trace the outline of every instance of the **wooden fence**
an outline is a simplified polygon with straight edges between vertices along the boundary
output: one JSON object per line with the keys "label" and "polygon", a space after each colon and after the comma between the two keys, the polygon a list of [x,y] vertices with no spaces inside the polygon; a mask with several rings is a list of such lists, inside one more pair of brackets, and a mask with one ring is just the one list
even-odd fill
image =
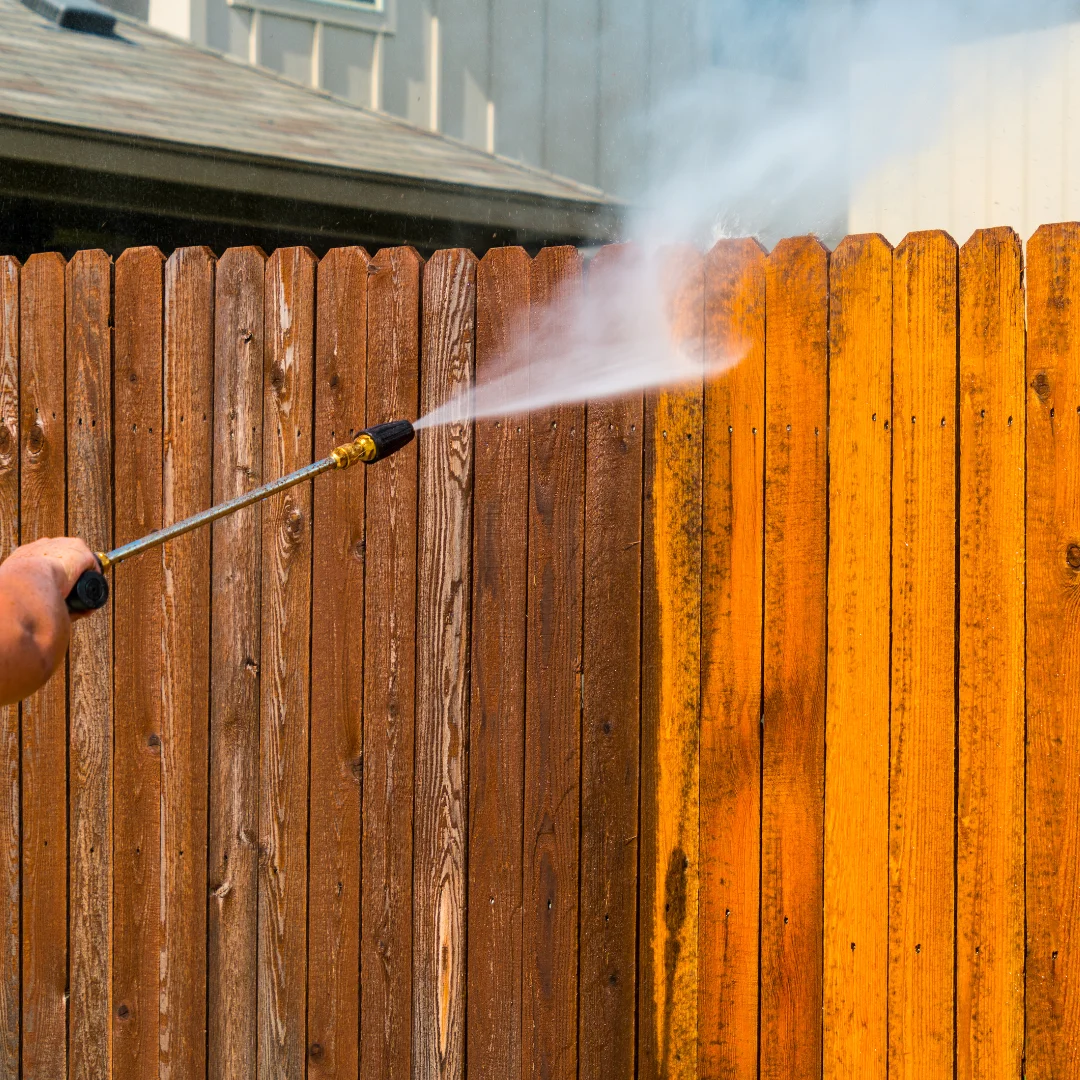
{"label": "wooden fence", "polygon": [[[6,796],[0,806],[0,1075],[45,1078],[327,1077],[545,1079],[1069,1076],[1080,1066],[1080,225],[1043,228],[1027,248],[1008,230],[979,233],[960,249],[944,233],[915,234],[894,251],[879,237],[848,238],[831,254],[811,238],[784,241],[768,256],[747,240],[669,258],[681,330],[713,355],[738,346],[743,362],[703,388],[439,429],[374,469],[321,479],[116,569],[111,607],[76,627],[66,676],[0,718]],[[320,263],[307,251],[142,250],[111,260],[99,252],[0,260],[0,547],[68,531],[104,549],[305,463],[366,423],[419,414],[486,369],[556,289],[588,287],[573,250],[466,252],[332,250]],[[589,281],[629,256],[612,247],[591,262]]]}

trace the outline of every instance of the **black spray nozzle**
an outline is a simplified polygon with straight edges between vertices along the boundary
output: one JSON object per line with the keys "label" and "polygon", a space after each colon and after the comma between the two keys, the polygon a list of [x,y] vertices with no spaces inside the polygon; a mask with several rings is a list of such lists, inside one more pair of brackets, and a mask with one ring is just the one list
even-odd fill
{"label": "black spray nozzle", "polygon": [[415,429],[409,420],[395,420],[372,426],[359,433],[358,442],[366,435],[372,446],[368,448],[370,456],[365,456],[364,460],[369,464],[389,456],[409,444],[415,438]]}
{"label": "black spray nozzle", "polygon": [[104,606],[109,597],[109,586],[104,574],[97,569],[92,569],[83,572],[65,600],[70,613],[82,613],[96,610]]}

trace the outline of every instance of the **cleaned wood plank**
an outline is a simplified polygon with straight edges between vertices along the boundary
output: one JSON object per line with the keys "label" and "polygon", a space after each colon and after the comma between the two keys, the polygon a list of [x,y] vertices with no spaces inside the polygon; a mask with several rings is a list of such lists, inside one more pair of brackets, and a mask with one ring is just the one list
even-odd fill
{"label": "cleaned wood plank", "polygon": [[[159,1052],[161,863],[160,839],[161,759],[162,602],[164,579],[161,553],[157,550],[116,568],[113,574],[114,612],[114,864],[113,923],[124,930],[113,937],[113,1068],[116,1079],[157,1077]],[[163,257],[156,248],[144,247],[124,251],[115,266],[114,445],[114,538],[117,545],[128,542],[162,526]]]}
{"label": "cleaned wood plank", "polygon": [[[311,622],[311,485],[305,483],[265,500],[262,515],[262,595],[260,733],[259,977],[258,982],[259,1076],[301,1078],[306,1075],[307,870]],[[312,436],[316,259],[306,247],[277,250],[267,261],[264,298],[263,435],[263,470],[267,480],[282,476],[312,461]]]}
{"label": "cleaned wood plank", "polygon": [[[362,1080],[409,1080],[412,1074],[413,870],[413,811],[417,566],[417,446],[415,442],[366,473],[363,770],[360,1050]],[[410,247],[381,250],[372,261],[368,292],[367,422],[416,417],[419,403],[419,320],[421,259]]]}
{"label": "cleaned wood plank", "polygon": [[[644,476],[642,692],[639,920],[639,1003],[638,1068],[642,1078],[695,1078],[698,1073],[698,882],[699,772],[703,387],[700,383],[647,397]],[[704,263],[699,253],[676,248],[666,255],[660,281],[670,312],[672,334],[682,348],[701,353],[704,329]]]}
{"label": "cleaned wood plank", "polygon": [[[521,1074],[521,921],[526,605],[529,453],[527,416],[509,416],[478,421],[475,428],[473,578],[469,763],[469,835],[478,838],[469,853],[467,1056],[470,1076],[492,1080],[515,1080]],[[530,259],[521,247],[489,250],[477,269],[476,377],[479,382],[504,367],[507,358],[527,356]]]}
{"label": "cleaned wood plank", "polygon": [[893,396],[892,690],[891,695],[889,971],[889,1078],[952,1076],[954,1043],[954,958],[955,626],[957,247],[945,233],[918,233],[906,238],[894,255]]}
{"label": "cleaned wood plank", "polygon": [[704,1077],[726,1076],[736,1080],[756,1080],[758,1061],[758,968],[761,808],[761,709],[765,344],[765,254],[756,240],[720,241],[707,256],[705,267],[705,350],[709,367],[734,365],[706,382],[704,413],[700,779],[699,834],[701,868],[699,910],[699,1074]]}
{"label": "cleaned wood plank", "polygon": [[[111,1053],[112,1016],[110,1006],[112,924],[111,917],[112,866],[113,618],[111,600],[106,608],[75,626],[69,653],[69,965],[70,996],[68,1034],[70,1080],[92,1080],[108,1070]],[[69,535],[82,537],[95,552],[113,548],[112,407],[112,260],[102,251],[78,252],[67,266],[67,313],[66,322],[68,451],[67,470]]]}
{"label": "cleaned wood plank", "polygon": [[828,665],[825,780],[824,977],[823,1073],[826,1078],[844,1080],[853,1075],[885,1080],[887,1065],[888,980],[890,592],[892,345],[892,249],[881,236],[847,237],[833,253],[830,261]]}
{"label": "cleaned wood plank", "polygon": [[[361,814],[363,666],[364,554],[365,468],[349,472],[322,476],[314,483],[312,608],[317,626],[312,656],[308,997],[307,1033],[310,1076],[357,1076],[359,1029],[360,836]],[[361,248],[332,249],[318,266],[315,378],[315,457],[352,438],[364,424],[368,257]]]}
{"label": "cleaned wood plank", "polygon": [[1044,1080],[1080,1074],[1080,720],[1080,486],[1075,465],[1080,458],[1080,335],[1075,318],[1080,310],[1080,224],[1043,226],[1028,243],[1027,475],[1026,594],[1027,659],[1027,874],[1026,1075]]}
{"label": "cleaned wood plank", "polygon": [[[20,755],[19,706],[0,707],[0,767],[3,771],[3,792],[0,798],[0,991],[0,1075],[17,1076],[19,1067],[21,995],[20,984]],[[0,560],[6,558],[19,543],[19,470],[20,460],[19,417],[19,290],[20,263],[9,255],[0,257]]]}
{"label": "cleaned wood plank", "polygon": [[[530,439],[527,669],[526,673],[522,912],[522,1077],[567,1080],[576,1075],[579,885],[580,743],[585,414],[581,405],[563,405],[535,412],[529,417]],[[551,308],[581,290],[582,263],[574,248],[545,248],[532,263],[530,278],[530,363],[543,359],[537,347],[557,352],[560,343]]]}
{"label": "cleaned wood plank", "polygon": [[768,308],[766,372],[765,543],[761,893],[761,1074],[764,1079],[805,1080],[821,1073],[826,622],[827,484],[828,253],[814,237],[781,241],[766,261]]}
{"label": "cleaned wood plank", "polygon": [[[640,650],[644,404],[639,393],[619,400],[590,402],[587,408],[585,481],[581,799],[580,998],[578,1024],[580,1078],[633,1080],[635,1070],[636,1030],[638,812],[640,741]],[[641,254],[628,245],[604,248],[589,266],[588,286],[593,305],[610,305],[639,278]]]}
{"label": "cleaned wood plank", "polygon": [[[259,752],[259,707],[261,644],[261,506],[254,506],[214,523],[212,530],[212,579],[208,906],[208,1074],[211,1080],[249,1080],[256,1075]],[[213,502],[228,500],[263,483],[263,435],[264,254],[255,247],[226,250],[216,267],[213,430]]]}
{"label": "cleaned wood plank", "polygon": [[957,800],[956,1073],[959,1078],[982,1080],[1023,1074],[1025,905],[1024,896],[1025,834],[1024,824],[1025,750],[1024,654],[1025,498],[1025,329],[1021,241],[1010,228],[977,232],[960,250],[959,480],[959,760]]}
{"label": "cleaned wood plank", "polygon": [[[66,794],[67,682],[63,668],[43,688],[22,703],[21,810],[22,836],[22,1076],[44,1080],[66,1074],[67,912],[67,817]],[[66,533],[65,506],[65,262],[59,254],[32,255],[22,270],[20,325],[20,426],[22,438],[20,543]]]}
{"label": "cleaned wood plank", "polygon": [[[473,431],[471,424],[458,421],[423,433],[419,449],[419,503],[414,821],[413,1074],[419,1080],[462,1077],[464,1070],[465,1036],[466,825],[468,708],[467,675],[470,618]],[[473,382],[476,261],[472,254],[461,249],[437,252],[424,269],[420,411],[425,413]]]}
{"label": "cleaned wood plank", "polygon": [[[201,529],[163,546],[162,731],[162,902],[160,1055],[162,1076],[195,1080],[206,1074],[206,953],[211,551],[211,530]],[[215,260],[208,248],[192,247],[176,250],[165,264],[164,392],[163,525],[172,524],[212,504],[213,383]]]}

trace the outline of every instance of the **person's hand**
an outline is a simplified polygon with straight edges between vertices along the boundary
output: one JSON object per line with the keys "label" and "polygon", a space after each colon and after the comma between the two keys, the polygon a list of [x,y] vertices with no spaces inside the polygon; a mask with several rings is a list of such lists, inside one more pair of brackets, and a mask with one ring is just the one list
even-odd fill
{"label": "person's hand", "polygon": [[[46,573],[54,580],[60,595],[65,601],[79,578],[86,570],[99,570],[97,558],[83,540],[76,538],[59,537],[41,539],[17,548],[0,567],[0,573],[6,568],[23,569],[22,560],[37,560],[35,568]],[[75,621],[93,612],[85,612],[69,616]]]}

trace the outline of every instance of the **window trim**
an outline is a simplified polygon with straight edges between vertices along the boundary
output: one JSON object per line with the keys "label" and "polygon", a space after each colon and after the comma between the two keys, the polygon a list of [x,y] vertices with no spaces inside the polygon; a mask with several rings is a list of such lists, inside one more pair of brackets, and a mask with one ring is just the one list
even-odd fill
{"label": "window trim", "polygon": [[306,20],[322,24],[380,33],[393,34],[396,28],[396,0],[377,0],[369,4],[361,4],[345,0],[227,0],[228,6]]}

